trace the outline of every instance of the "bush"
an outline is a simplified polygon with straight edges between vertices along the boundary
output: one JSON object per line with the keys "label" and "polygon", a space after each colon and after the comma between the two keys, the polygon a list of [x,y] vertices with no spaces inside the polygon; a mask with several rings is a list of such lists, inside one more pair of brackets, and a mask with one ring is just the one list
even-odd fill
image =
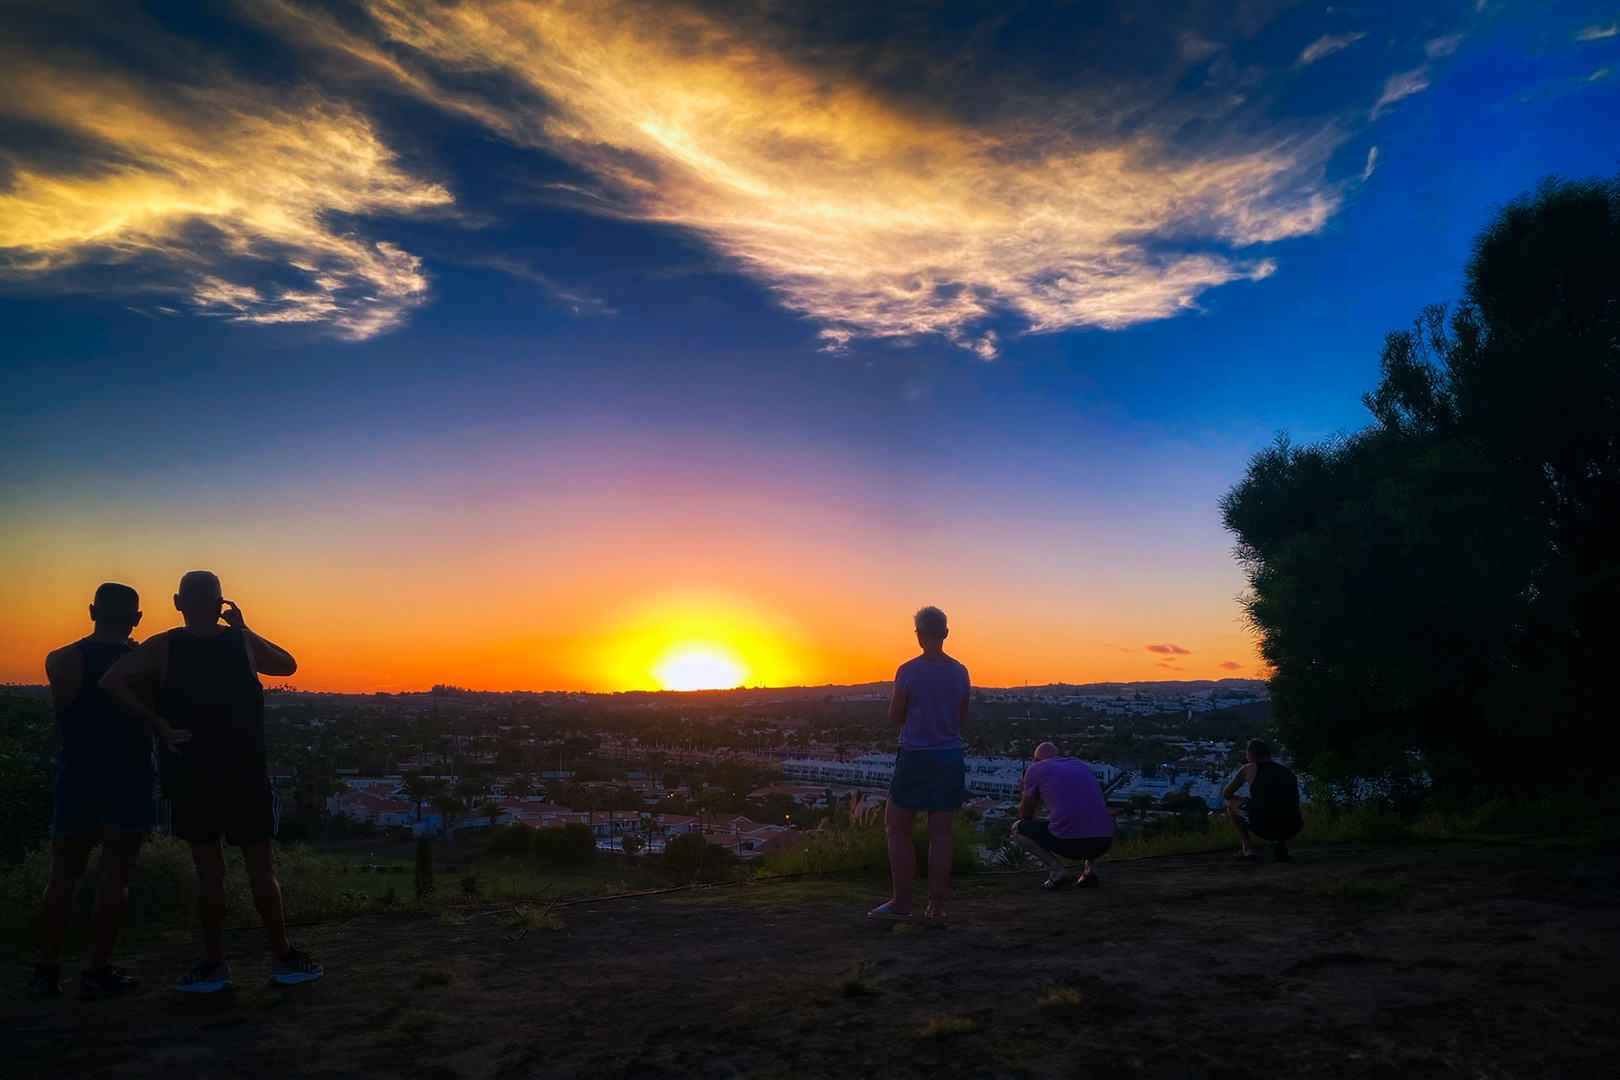
{"label": "bush", "polygon": [[526,824],[516,823],[495,826],[489,830],[488,839],[485,850],[487,854],[515,853],[524,854],[531,852],[534,848],[536,829]]}
{"label": "bush", "polygon": [[588,826],[578,822],[559,827],[548,827],[535,830],[530,849],[540,862],[558,865],[586,865],[594,861],[597,853],[594,834]]}
{"label": "bush", "polygon": [[432,895],[436,889],[431,850],[425,835],[418,839],[415,855],[414,894],[419,899],[424,899]]}
{"label": "bush", "polygon": [[51,710],[41,701],[4,692],[0,697],[0,791],[5,793],[0,799],[0,866],[14,863],[27,857],[47,836],[53,807],[52,785],[56,737],[55,720]]}
{"label": "bush", "polygon": [[663,871],[673,879],[684,882],[715,882],[732,879],[740,869],[738,857],[727,848],[709,842],[704,836],[696,834],[683,834],[670,839],[666,844],[662,862]]}

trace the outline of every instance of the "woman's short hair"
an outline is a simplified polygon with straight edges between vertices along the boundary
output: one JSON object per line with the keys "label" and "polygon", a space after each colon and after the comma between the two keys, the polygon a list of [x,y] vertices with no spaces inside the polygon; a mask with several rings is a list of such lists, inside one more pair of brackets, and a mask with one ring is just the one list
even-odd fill
{"label": "woman's short hair", "polygon": [[947,618],[944,612],[935,606],[925,606],[917,611],[914,616],[914,626],[917,633],[922,636],[932,638],[943,638],[947,632]]}

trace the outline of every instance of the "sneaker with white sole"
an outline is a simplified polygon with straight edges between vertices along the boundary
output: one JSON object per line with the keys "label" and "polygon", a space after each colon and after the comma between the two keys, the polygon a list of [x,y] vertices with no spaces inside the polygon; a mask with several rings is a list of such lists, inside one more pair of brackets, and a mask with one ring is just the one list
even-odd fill
{"label": "sneaker with white sole", "polygon": [[109,964],[100,968],[82,972],[77,997],[80,1001],[96,1001],[121,996],[139,990],[141,982]]}
{"label": "sneaker with white sole", "polygon": [[273,958],[270,973],[270,981],[282,985],[292,985],[315,980],[323,977],[324,969],[296,948],[292,948],[286,956]]}
{"label": "sneaker with white sole", "polygon": [[225,963],[210,963],[204,959],[199,961],[190,971],[176,982],[176,989],[183,992],[200,993],[214,993],[230,989],[232,984],[229,965]]}

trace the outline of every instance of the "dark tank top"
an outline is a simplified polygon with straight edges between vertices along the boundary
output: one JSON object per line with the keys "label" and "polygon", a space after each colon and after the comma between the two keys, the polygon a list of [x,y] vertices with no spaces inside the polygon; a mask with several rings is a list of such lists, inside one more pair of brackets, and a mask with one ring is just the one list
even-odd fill
{"label": "dark tank top", "polygon": [[128,715],[106,698],[99,687],[100,679],[117,659],[131,651],[131,646],[121,642],[98,642],[86,638],[74,643],[82,657],[83,675],[78,693],[67,707],[56,713],[59,735],[59,753],[61,757],[125,760],[132,768],[152,769],[153,743],[151,729],[145,721]]}
{"label": "dark tank top", "polygon": [[[216,778],[265,776],[264,692],[247,654],[242,631],[230,627],[211,637],[196,636],[179,627],[167,632],[168,656],[166,676],[155,697],[154,710],[176,728],[190,730],[193,738],[182,747],[178,759],[190,771]],[[174,755],[163,754],[159,760],[167,769]]]}
{"label": "dark tank top", "polygon": [[1255,773],[1250,783],[1250,798],[1252,804],[1269,812],[1285,814],[1299,814],[1299,794],[1297,778],[1288,768],[1273,761],[1264,760],[1256,763]]}

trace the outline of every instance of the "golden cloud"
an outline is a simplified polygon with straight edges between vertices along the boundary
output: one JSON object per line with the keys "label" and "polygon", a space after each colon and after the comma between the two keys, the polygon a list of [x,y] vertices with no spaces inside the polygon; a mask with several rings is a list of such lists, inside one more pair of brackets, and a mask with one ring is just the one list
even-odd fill
{"label": "golden cloud", "polygon": [[1188,156],[1151,132],[1113,138],[1081,137],[1064,120],[1086,112],[1081,102],[1048,102],[1050,113],[971,125],[945,114],[923,115],[846,78],[831,77],[692,10],[616,0],[570,3],[547,0],[362,0],[373,29],[360,33],[284,0],[262,0],[260,18],[288,33],[358,59],[443,107],[478,120],[510,140],[550,149],[593,175],[621,214],[692,229],[772,288],[783,304],[820,322],[829,340],[941,334],[989,357],[997,348],[990,321],[1005,317],[1035,333],[1084,326],[1119,328],[1185,311],[1208,288],[1272,273],[1271,261],[1234,254],[1237,248],[1318,231],[1337,207],[1338,193],[1319,180],[1331,135],[1298,136]]}
{"label": "golden cloud", "polygon": [[408,175],[362,115],[311,90],[284,95],[217,74],[196,85],[178,85],[98,71],[86,58],[42,59],[13,46],[0,52],[0,119],[48,134],[29,147],[10,146],[0,158],[0,281],[60,280],[71,270],[113,264],[121,269],[113,288],[174,294],[195,309],[253,323],[320,322],[351,338],[366,338],[392,327],[427,294],[420,259],[388,242],[368,240],[343,222],[357,215],[412,212],[450,202],[446,189]]}

